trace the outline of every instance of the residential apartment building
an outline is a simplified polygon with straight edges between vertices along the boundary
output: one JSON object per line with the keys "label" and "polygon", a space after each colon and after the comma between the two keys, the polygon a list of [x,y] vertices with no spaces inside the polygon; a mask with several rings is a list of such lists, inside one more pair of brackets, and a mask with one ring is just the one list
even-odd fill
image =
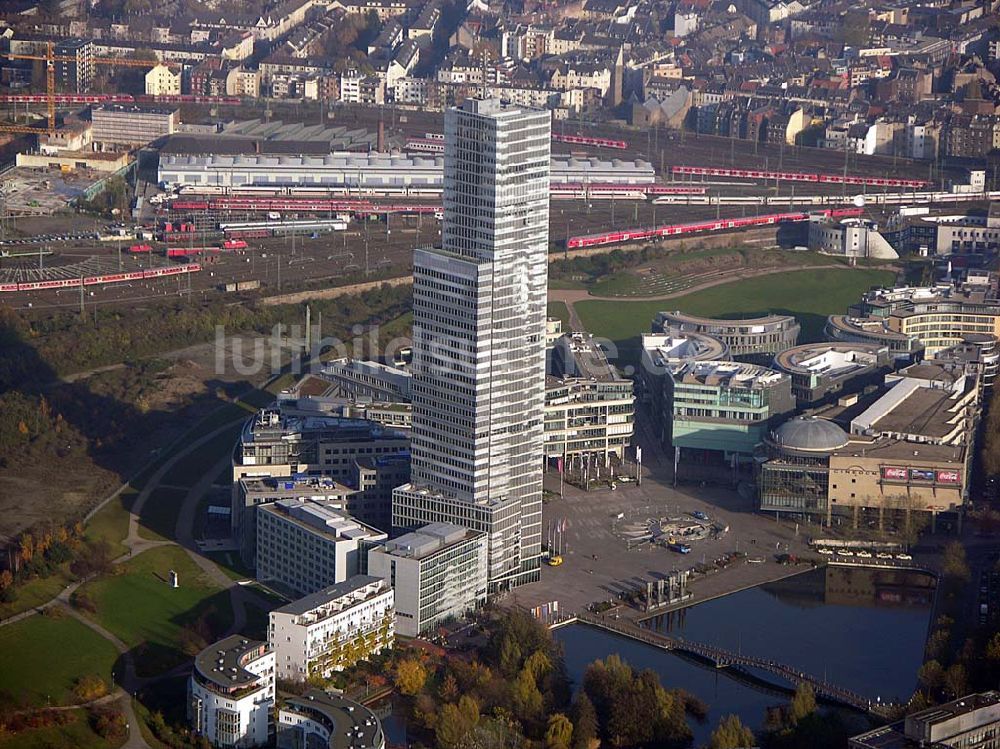
{"label": "residential apartment building", "polygon": [[58,58],[72,58],[70,59],[57,59],[54,64],[55,68],[55,80],[57,88],[62,91],[72,93],[84,93],[89,91],[94,79],[96,68],[94,61],[95,54],[93,41],[84,39],[68,39],[54,44],[54,55]]}
{"label": "residential apartment building", "polygon": [[99,148],[106,150],[135,149],[145,146],[159,138],[176,132],[180,123],[180,111],[176,109],[125,104],[103,104],[92,108],[92,141]]}
{"label": "residential apartment building", "polygon": [[544,434],[546,301],[551,114],[492,101],[471,99],[446,114],[442,248],[417,249],[414,258],[412,483],[399,488],[393,496],[393,527],[412,530],[434,522],[454,523],[489,534],[489,586],[496,591],[538,579],[541,554],[541,507]]}
{"label": "residential apartment building", "polygon": [[275,703],[275,653],[267,643],[249,640],[239,635],[233,635],[211,645],[197,655],[188,684],[187,712],[192,730],[196,735],[204,736],[216,747],[254,747],[267,745],[272,723],[271,713]]}
{"label": "residential apartment building", "polygon": [[310,690],[299,696],[290,696],[284,700],[278,711],[276,745],[279,749],[301,749],[305,747],[335,749],[385,749],[386,741],[380,720],[369,708],[337,694],[318,690]]}
{"label": "residential apartment building", "polygon": [[282,500],[259,506],[256,515],[257,534],[256,575],[259,580],[305,596],[365,571],[368,549],[386,540],[387,534],[357,521],[330,503],[299,498]]}
{"label": "residential apartment building", "polygon": [[340,583],[320,590],[270,612],[269,616],[268,639],[275,658],[277,679],[302,682],[314,676],[325,678],[391,646],[394,641],[394,591],[382,578],[365,575],[355,575]]}
{"label": "residential apartment building", "polygon": [[181,95],[181,74],[179,69],[175,71],[165,65],[156,65],[145,74],[145,94],[159,96],[166,95]]}
{"label": "residential apartment building", "polygon": [[433,631],[436,626],[450,619],[459,618],[483,604],[487,596],[487,540],[484,533],[447,523],[435,523],[405,534],[371,550],[368,557],[368,574],[385,579],[395,592],[396,632],[401,635],[414,637]]}

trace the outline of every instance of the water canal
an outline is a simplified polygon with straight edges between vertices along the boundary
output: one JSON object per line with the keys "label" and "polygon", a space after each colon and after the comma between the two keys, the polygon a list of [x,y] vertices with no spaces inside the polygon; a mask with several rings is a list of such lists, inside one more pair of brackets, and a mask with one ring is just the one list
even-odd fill
{"label": "water canal", "polygon": [[[876,699],[906,700],[914,689],[929,624],[934,592],[933,577],[914,571],[827,567],[702,603],[647,621],[647,626],[685,638],[779,661]],[[671,653],[578,623],[555,631],[555,637],[564,644],[568,672],[576,685],[591,661],[617,652],[636,668],[654,668],[667,688],[682,688],[701,698],[710,708],[705,724],[692,723],[696,745],[703,743],[723,715],[734,713],[755,730],[762,725],[766,708],[787,701],[786,696]]]}

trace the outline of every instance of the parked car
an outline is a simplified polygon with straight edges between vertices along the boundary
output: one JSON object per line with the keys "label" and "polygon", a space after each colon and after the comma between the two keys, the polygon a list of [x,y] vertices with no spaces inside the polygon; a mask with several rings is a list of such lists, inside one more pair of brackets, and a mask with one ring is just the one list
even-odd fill
{"label": "parked car", "polygon": [[709,521],[709,516],[705,513],[701,511],[695,511],[691,513],[693,517],[699,520],[705,521]]}
{"label": "parked car", "polygon": [[826,555],[833,555],[834,553],[831,549],[825,548],[820,548],[816,550],[819,554]]}
{"label": "parked car", "polygon": [[896,557],[897,560],[906,561],[910,561],[912,560],[912,556],[908,554],[902,553],[904,554],[897,554]]}
{"label": "parked car", "polygon": [[872,553],[865,550],[861,550],[856,553],[857,558],[858,557],[865,558],[872,558]]}

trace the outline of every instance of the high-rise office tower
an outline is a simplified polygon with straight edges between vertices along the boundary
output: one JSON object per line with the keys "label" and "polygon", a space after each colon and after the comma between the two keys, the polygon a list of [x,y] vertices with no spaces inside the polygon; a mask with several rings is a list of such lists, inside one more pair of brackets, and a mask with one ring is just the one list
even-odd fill
{"label": "high-rise office tower", "polygon": [[469,100],[446,114],[442,247],[414,251],[413,425],[411,483],[393,492],[393,526],[409,530],[430,522],[450,522],[488,533],[490,588],[495,591],[538,579],[540,561],[548,224],[551,113],[500,104],[497,100]]}

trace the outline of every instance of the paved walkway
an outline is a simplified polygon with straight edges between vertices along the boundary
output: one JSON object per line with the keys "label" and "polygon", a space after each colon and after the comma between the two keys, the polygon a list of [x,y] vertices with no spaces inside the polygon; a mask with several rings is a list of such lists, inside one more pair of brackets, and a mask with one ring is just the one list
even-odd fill
{"label": "paved walkway", "polygon": [[213,583],[228,591],[233,612],[233,622],[229,634],[241,633],[247,622],[247,604],[251,604],[268,611],[274,604],[253,589],[241,585],[228,576],[210,559],[202,554],[194,537],[194,525],[200,501],[211,488],[215,476],[231,462],[228,454],[208,470],[189,490],[182,503],[175,529],[175,536],[178,544],[185,548],[192,560]]}

